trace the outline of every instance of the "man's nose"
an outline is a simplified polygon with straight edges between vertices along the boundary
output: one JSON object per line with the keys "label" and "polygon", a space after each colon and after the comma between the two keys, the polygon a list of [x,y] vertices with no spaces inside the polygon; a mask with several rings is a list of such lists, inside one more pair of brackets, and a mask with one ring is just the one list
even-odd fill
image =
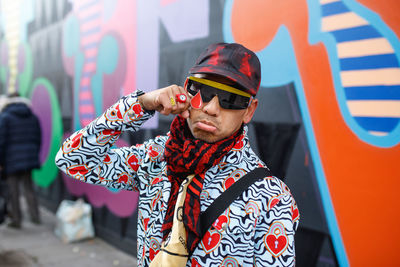
{"label": "man's nose", "polygon": [[220,109],[219,100],[217,95],[215,95],[210,101],[204,104],[203,111],[208,114],[213,116],[218,115]]}

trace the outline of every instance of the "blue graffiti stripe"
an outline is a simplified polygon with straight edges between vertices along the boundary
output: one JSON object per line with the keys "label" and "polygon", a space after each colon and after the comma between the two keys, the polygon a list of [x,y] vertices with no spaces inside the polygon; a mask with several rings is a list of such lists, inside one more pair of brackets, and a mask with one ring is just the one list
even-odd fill
{"label": "blue graffiti stripe", "polygon": [[91,76],[91,72],[87,72],[87,71],[83,73],[82,74],[81,78],[83,79],[84,78],[90,78]]}
{"label": "blue graffiti stripe", "polygon": [[81,113],[80,116],[81,119],[88,119],[93,120],[93,116],[91,112],[89,113]]}
{"label": "blue graffiti stripe", "polygon": [[90,21],[98,19],[102,16],[101,15],[100,13],[96,13],[92,15],[91,15],[81,19],[80,21],[82,25],[83,24]]}
{"label": "blue graffiti stripe", "polygon": [[82,91],[86,91],[90,90],[90,87],[88,86],[81,86],[80,89]]}
{"label": "blue graffiti stripe", "polygon": [[[351,9],[342,1],[337,2],[321,5],[321,11],[322,17],[328,17],[345,12],[354,18],[363,19],[358,25],[366,23],[365,21],[370,24],[361,26],[350,26],[358,23],[349,23],[346,28],[346,24],[341,25],[341,30],[324,30],[330,32],[336,40],[336,44],[342,42],[348,42],[381,38],[387,39],[377,25],[371,25],[371,20],[368,20],[368,16],[363,16],[355,12]],[[359,51],[355,51],[353,56],[347,52],[345,57],[337,58],[340,70],[343,74],[347,71],[357,71],[386,69],[390,69],[396,72],[399,70],[399,60],[394,52],[389,50],[395,50],[386,48],[387,50],[386,54],[376,53],[366,53],[360,56]],[[374,84],[367,81],[360,80],[357,86],[344,87],[345,103],[341,102],[341,106],[348,112],[348,100],[360,100],[360,102],[371,100],[400,100],[400,84],[395,82],[387,87],[384,81]],[[382,138],[378,132],[389,134],[398,127],[398,123],[399,119],[391,117],[384,117],[366,118],[357,117],[347,113],[350,125],[354,125],[354,121],[365,130],[370,132],[366,134]],[[357,132],[360,130],[358,126],[355,131],[358,134],[365,134],[364,132]],[[333,17],[333,21],[338,18]]]}
{"label": "blue graffiti stripe", "polygon": [[92,105],[92,103],[91,99],[80,99],[79,102],[80,105],[90,105],[88,106]]}
{"label": "blue graffiti stripe", "polygon": [[344,87],[347,100],[375,100],[373,99],[380,100],[400,100],[400,85],[393,85],[389,86],[382,85],[378,86],[370,86],[348,87]]}
{"label": "blue graffiti stripe", "polygon": [[82,10],[84,10],[92,6],[96,5],[101,1],[97,0],[96,0],[86,3],[79,7],[80,12]]}
{"label": "blue graffiti stripe", "polygon": [[97,47],[98,43],[97,41],[93,42],[87,44],[83,46],[83,49],[92,49]]}
{"label": "blue graffiti stripe", "polygon": [[82,32],[82,38],[89,36],[93,34],[99,33],[101,31],[101,27],[100,26],[96,26],[96,27],[90,29],[86,31]]}
{"label": "blue graffiti stripe", "polygon": [[395,54],[385,54],[383,55],[375,55],[359,57],[348,58],[340,59],[340,70],[356,70],[369,69],[388,68],[399,67],[397,58]]}
{"label": "blue graffiti stripe", "polygon": [[327,16],[334,15],[342,13],[349,12],[349,9],[345,6],[343,2],[332,2],[334,3],[325,4],[321,6],[322,12],[322,16]]}
{"label": "blue graffiti stripe", "polygon": [[387,117],[383,118],[379,117],[354,117],[354,118],[360,126],[369,131],[390,132],[396,127],[399,121],[399,118],[391,118]]}
{"label": "blue graffiti stripe", "polygon": [[85,58],[85,63],[87,63],[96,62],[97,58],[97,54],[96,56],[88,57]]}
{"label": "blue graffiti stripe", "polygon": [[[92,76],[93,71],[86,71],[82,73],[82,79],[87,78],[91,78]],[[87,61],[84,62],[87,63]]]}
{"label": "blue graffiti stripe", "polygon": [[365,25],[365,26],[354,27],[352,28],[333,31],[331,32],[334,36],[337,42],[341,42],[352,41],[367,39],[374,38],[382,37],[380,33],[373,27],[369,25]]}

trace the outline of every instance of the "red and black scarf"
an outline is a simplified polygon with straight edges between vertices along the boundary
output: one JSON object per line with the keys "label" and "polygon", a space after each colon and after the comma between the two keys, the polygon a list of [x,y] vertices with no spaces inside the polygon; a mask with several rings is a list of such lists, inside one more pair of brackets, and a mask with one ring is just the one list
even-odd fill
{"label": "red and black scarf", "polygon": [[201,240],[200,231],[200,194],[202,190],[205,173],[208,169],[219,163],[223,156],[227,154],[233,147],[239,139],[243,131],[243,127],[233,135],[214,143],[209,143],[194,138],[189,129],[184,118],[177,116],[172,122],[170,130],[170,137],[166,143],[165,152],[165,158],[167,162],[167,172],[168,178],[171,183],[171,190],[165,219],[162,228],[164,241],[168,234],[171,230],[173,221],[174,209],[176,203],[180,185],[188,175],[195,174],[192,181],[188,186],[183,209],[183,221],[185,226],[187,237],[187,246],[190,254]]}

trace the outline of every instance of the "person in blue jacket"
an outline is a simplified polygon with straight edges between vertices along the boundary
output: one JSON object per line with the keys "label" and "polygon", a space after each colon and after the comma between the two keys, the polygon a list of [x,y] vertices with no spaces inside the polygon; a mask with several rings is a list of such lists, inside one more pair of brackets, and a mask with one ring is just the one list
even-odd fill
{"label": "person in blue jacket", "polygon": [[21,183],[24,185],[24,193],[32,223],[40,223],[38,205],[33,186],[31,173],[33,169],[41,167],[39,157],[41,142],[41,130],[39,120],[31,110],[29,100],[24,98],[20,97],[18,93],[12,93],[0,111],[0,165],[8,183],[10,198],[10,209],[9,214],[11,218],[10,227],[21,228],[22,217],[19,198],[20,198],[19,188]]}

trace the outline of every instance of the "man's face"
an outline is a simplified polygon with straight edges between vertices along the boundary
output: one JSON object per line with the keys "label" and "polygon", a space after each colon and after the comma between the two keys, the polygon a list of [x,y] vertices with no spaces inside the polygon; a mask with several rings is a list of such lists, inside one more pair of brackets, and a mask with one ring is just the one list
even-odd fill
{"label": "man's face", "polygon": [[[227,109],[221,108],[219,104],[218,96],[215,96],[212,100],[203,104],[203,106],[199,109],[189,108],[190,114],[187,120],[189,128],[194,137],[209,143],[213,143],[221,140],[233,134],[241,127],[242,123],[247,123],[251,120],[258,103],[257,99],[254,99],[248,108],[239,110]],[[195,77],[211,80],[229,85],[234,85],[231,81],[221,76],[206,74],[194,74]]]}

